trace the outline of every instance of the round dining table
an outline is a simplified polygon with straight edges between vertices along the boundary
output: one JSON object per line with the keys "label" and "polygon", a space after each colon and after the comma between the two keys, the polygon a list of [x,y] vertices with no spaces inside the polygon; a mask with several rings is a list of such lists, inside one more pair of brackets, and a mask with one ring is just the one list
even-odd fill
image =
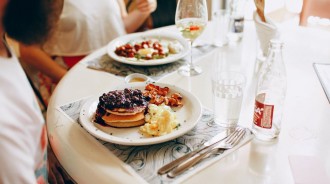
{"label": "round dining table", "polygon": [[[252,184],[271,183],[312,183],[328,183],[330,176],[330,113],[330,104],[313,66],[316,63],[330,64],[330,32],[294,25],[278,24],[281,38],[284,43],[283,52],[283,59],[286,67],[287,81],[287,91],[285,101],[280,136],[272,141],[262,141],[255,138],[228,155],[188,177],[179,183],[248,183]],[[86,63],[107,54],[106,46],[89,55],[71,69],[58,84],[51,98],[47,112],[47,126],[50,145],[63,168],[72,178],[76,183],[146,183],[136,173],[132,172],[130,167],[119,159],[81,126],[59,110],[60,106],[97,94],[108,91],[112,88],[125,83],[123,76],[89,68]],[[246,78],[246,83],[239,125],[248,128],[252,128],[255,97],[255,92],[257,71],[256,56],[258,45],[255,27],[253,20],[246,20],[242,40],[222,47],[212,47],[214,35],[211,23],[207,27],[203,34],[196,42],[194,48],[200,48],[202,54],[194,58],[194,63],[200,66],[204,72],[200,75],[192,77],[181,76],[176,70],[157,78],[157,82],[175,85],[190,92],[198,98],[203,107],[212,109],[211,75],[217,66],[224,70],[240,71]],[[168,26],[150,31],[166,33],[179,33],[175,26]],[[330,85],[328,77],[328,90]]]}

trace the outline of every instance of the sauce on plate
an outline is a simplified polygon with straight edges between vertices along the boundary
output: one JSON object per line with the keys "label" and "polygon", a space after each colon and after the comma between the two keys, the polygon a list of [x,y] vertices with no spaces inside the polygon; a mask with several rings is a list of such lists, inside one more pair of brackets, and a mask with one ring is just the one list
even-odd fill
{"label": "sauce on plate", "polygon": [[144,82],[148,79],[139,77],[133,77],[135,78],[131,78],[129,81],[129,83],[138,82]]}

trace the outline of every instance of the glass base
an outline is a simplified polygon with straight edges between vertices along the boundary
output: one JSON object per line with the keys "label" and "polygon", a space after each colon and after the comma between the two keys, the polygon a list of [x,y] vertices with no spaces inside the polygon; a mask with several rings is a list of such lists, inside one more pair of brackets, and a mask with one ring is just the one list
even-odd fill
{"label": "glass base", "polygon": [[253,127],[252,130],[253,133],[258,140],[267,141],[272,141],[276,139],[279,135],[279,131],[273,132],[262,131],[262,129],[260,128]]}
{"label": "glass base", "polygon": [[179,68],[178,72],[180,75],[187,76],[196,76],[202,73],[202,69],[200,67],[196,66],[192,67],[188,66],[183,66]]}
{"label": "glass base", "polygon": [[214,126],[219,126],[226,129],[232,129],[237,127],[238,126],[238,122],[233,122],[223,123],[217,122],[213,120],[213,121],[208,122],[207,125],[211,127]]}
{"label": "glass base", "polygon": [[218,47],[224,47],[228,45],[228,41],[224,41],[226,42],[215,42],[214,41],[213,46]]}

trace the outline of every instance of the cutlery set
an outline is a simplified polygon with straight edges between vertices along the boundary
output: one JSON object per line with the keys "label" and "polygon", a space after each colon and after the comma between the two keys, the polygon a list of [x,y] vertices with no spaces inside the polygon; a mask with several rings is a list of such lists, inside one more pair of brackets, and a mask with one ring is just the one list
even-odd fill
{"label": "cutlery set", "polygon": [[158,174],[162,175],[166,173],[169,178],[173,178],[181,174],[198,163],[202,160],[214,154],[216,154],[222,151],[233,148],[235,146],[243,139],[246,132],[245,128],[238,127],[234,129],[229,129],[220,133],[205,143],[202,147],[191,152],[165,165],[158,170]]}

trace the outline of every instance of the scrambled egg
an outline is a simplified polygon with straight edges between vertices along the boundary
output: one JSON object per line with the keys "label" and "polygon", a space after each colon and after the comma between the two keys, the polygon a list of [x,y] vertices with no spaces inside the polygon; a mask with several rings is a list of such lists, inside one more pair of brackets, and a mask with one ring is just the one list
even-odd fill
{"label": "scrambled egg", "polygon": [[142,126],[140,127],[140,131],[145,134],[147,135],[154,136],[159,136],[164,135],[170,133],[174,129],[178,127],[178,122],[175,114],[170,107],[163,104],[162,104],[158,106],[153,104],[149,104],[148,109],[149,109],[147,114],[145,115],[145,119],[146,123]]}
{"label": "scrambled egg", "polygon": [[152,57],[152,53],[156,51],[152,48],[143,48],[145,49],[140,49],[138,52],[138,54],[142,56],[143,57]]}

